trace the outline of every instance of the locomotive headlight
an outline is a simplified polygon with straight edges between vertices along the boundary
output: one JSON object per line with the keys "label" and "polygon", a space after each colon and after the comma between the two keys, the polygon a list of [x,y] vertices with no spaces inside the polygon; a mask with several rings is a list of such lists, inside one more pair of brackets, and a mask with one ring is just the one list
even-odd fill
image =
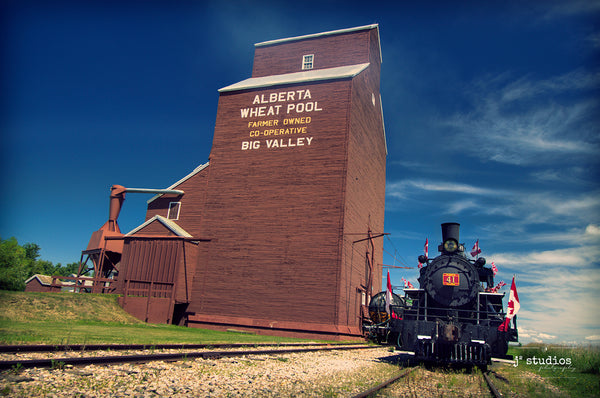
{"label": "locomotive headlight", "polygon": [[443,247],[444,245],[444,250],[447,252],[455,252],[458,248],[458,244],[455,240],[451,239],[450,239],[446,241],[445,241]]}

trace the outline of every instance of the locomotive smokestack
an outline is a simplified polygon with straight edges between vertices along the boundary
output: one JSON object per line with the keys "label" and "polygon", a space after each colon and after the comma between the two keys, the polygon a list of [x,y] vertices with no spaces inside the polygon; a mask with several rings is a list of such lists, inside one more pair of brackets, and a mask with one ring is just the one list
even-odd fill
{"label": "locomotive smokestack", "polygon": [[448,240],[449,239],[454,239],[458,244],[459,240],[459,234],[460,224],[458,223],[443,223],[442,225],[441,223],[442,231],[442,241],[444,242]]}

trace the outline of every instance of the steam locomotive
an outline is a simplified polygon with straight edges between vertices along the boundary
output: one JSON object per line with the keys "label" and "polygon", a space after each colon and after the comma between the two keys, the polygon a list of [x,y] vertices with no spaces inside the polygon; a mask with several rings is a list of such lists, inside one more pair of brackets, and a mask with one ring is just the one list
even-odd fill
{"label": "steam locomotive", "polygon": [[475,260],[467,259],[463,244],[459,243],[459,223],[443,223],[442,228],[442,243],[438,248],[440,255],[431,260],[421,254],[418,261],[423,264],[418,280],[420,288],[404,289],[404,298],[394,294],[386,301],[384,291],[374,296],[369,305],[370,324],[363,326],[368,334],[379,341],[394,344],[400,349],[415,352],[415,360],[442,364],[457,364],[486,367],[490,362],[492,357],[513,358],[506,355],[509,341],[518,341],[516,321],[505,331],[498,330],[505,318],[502,300],[504,293],[494,292],[494,281],[492,268],[485,267],[485,259],[480,257]]}

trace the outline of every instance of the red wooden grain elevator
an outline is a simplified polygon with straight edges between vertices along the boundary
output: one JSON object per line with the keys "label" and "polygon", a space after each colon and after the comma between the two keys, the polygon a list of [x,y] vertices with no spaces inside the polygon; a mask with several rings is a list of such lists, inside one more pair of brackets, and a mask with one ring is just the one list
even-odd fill
{"label": "red wooden grain elevator", "polygon": [[386,144],[381,101],[379,92],[381,57],[378,24],[270,41],[256,44],[252,77],[220,89],[214,137],[209,161],[169,187],[184,194],[159,194],[148,201],[146,222],[123,237],[123,252],[118,267],[117,292],[122,293],[121,303],[125,309],[142,319],[153,322],[169,322],[216,329],[240,329],[280,335],[350,338],[361,335],[361,317],[375,285],[376,292],[381,287],[385,188]]}

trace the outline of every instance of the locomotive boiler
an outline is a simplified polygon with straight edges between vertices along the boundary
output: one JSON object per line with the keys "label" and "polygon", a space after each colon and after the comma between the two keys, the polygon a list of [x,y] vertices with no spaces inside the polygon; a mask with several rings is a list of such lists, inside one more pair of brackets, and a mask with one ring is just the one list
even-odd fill
{"label": "locomotive boiler", "polygon": [[420,269],[419,288],[404,289],[404,295],[398,306],[393,303],[389,306],[392,315],[383,322],[375,322],[365,327],[369,333],[379,334],[379,341],[383,329],[388,341],[397,345],[400,349],[414,352],[416,360],[436,363],[487,366],[493,357],[507,358],[508,342],[518,340],[516,321],[506,330],[501,329],[505,316],[502,301],[504,293],[495,292],[493,271],[485,265],[485,258],[468,259],[464,252],[464,244],[459,243],[459,223],[443,223],[442,228],[442,244],[438,246],[439,255],[432,259],[419,255],[419,261],[424,266]]}

